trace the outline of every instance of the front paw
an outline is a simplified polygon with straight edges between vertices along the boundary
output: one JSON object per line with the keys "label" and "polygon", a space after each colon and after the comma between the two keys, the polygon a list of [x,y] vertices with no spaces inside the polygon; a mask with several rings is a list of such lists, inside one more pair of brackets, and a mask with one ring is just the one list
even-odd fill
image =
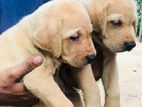
{"label": "front paw", "polygon": [[84,107],[103,107],[99,104],[97,105],[87,105]]}
{"label": "front paw", "polygon": [[120,107],[120,105],[118,104],[113,103],[115,104],[105,104],[104,107]]}
{"label": "front paw", "polygon": [[111,101],[106,101],[105,105],[103,106],[106,107],[120,107],[120,103],[119,100],[109,100]]}

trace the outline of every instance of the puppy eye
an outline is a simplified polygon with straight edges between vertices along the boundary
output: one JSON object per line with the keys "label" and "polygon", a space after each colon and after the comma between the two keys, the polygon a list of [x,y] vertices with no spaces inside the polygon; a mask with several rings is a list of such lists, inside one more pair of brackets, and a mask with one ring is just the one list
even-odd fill
{"label": "puppy eye", "polygon": [[79,33],[75,33],[75,34],[70,37],[70,38],[72,41],[76,41],[79,40],[79,36],[80,38]]}
{"label": "puppy eye", "polygon": [[110,22],[113,26],[118,27],[122,25],[122,21],[120,20],[111,20]]}

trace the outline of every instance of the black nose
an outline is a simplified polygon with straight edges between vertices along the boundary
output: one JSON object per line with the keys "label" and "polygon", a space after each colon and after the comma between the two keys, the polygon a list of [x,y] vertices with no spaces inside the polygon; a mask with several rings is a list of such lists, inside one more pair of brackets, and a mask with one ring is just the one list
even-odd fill
{"label": "black nose", "polygon": [[87,63],[91,63],[93,60],[94,62],[94,60],[96,56],[97,55],[94,54],[86,56]]}
{"label": "black nose", "polygon": [[134,48],[136,45],[135,41],[130,41],[132,42],[126,42],[124,43],[125,49],[125,50],[129,51],[133,49],[131,48]]}

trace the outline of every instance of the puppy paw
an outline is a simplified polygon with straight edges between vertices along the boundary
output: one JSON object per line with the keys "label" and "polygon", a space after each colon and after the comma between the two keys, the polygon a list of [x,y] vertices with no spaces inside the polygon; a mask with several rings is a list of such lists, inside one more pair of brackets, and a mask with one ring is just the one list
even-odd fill
{"label": "puppy paw", "polygon": [[120,102],[118,101],[110,101],[106,103],[105,103],[104,107],[120,107]]}
{"label": "puppy paw", "polygon": [[84,107],[102,107],[102,106],[98,104],[99,105],[87,105]]}

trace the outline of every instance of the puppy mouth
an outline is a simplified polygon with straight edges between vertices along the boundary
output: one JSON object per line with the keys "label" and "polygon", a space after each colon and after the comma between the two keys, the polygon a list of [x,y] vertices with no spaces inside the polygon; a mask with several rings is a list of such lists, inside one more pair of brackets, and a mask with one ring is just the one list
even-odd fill
{"label": "puppy mouth", "polygon": [[91,56],[91,58],[90,56],[88,60],[88,57],[78,58],[74,58],[73,60],[69,60],[65,58],[61,58],[60,61],[63,63],[68,64],[73,67],[76,68],[80,68],[92,62],[93,60],[93,56]]}
{"label": "puppy mouth", "polygon": [[87,58],[83,58],[81,59],[76,59],[71,63],[69,63],[70,65],[76,68],[80,68],[90,63],[85,59]]}
{"label": "puppy mouth", "polygon": [[72,66],[76,68],[80,68],[88,64],[88,62],[86,61],[82,61],[84,62],[77,62],[70,64]]}
{"label": "puppy mouth", "polygon": [[95,60],[93,59],[95,58],[89,59],[85,57],[86,58],[82,58],[81,60],[74,61],[76,62],[73,64],[74,67],[79,68],[91,63]]}
{"label": "puppy mouth", "polygon": [[113,51],[116,53],[120,53],[128,51],[131,51],[133,49],[125,49],[123,46],[121,49]]}
{"label": "puppy mouth", "polygon": [[127,48],[127,49],[124,47],[119,50],[114,51],[118,53],[129,51],[128,52],[132,50],[134,48]]}
{"label": "puppy mouth", "polygon": [[115,48],[111,48],[110,50],[115,53],[119,53],[129,51],[130,51],[136,46],[128,47],[124,46],[126,45],[121,45],[121,46],[116,48],[115,46]]}
{"label": "puppy mouth", "polygon": [[124,51],[130,51],[134,48],[126,48],[128,49],[124,49]]}

